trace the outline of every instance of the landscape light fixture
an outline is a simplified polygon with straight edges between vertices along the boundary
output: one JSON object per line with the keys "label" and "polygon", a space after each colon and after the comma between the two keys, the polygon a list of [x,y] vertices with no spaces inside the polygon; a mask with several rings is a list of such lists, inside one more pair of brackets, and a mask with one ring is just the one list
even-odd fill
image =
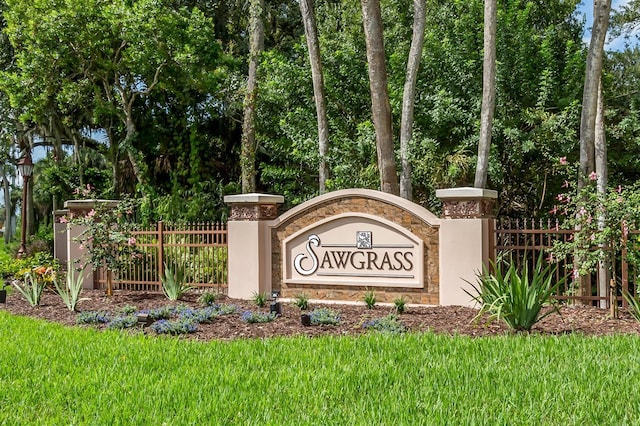
{"label": "landscape light fixture", "polygon": [[26,244],[28,204],[28,190],[29,180],[33,173],[34,164],[33,164],[31,156],[28,151],[17,163],[18,170],[23,179],[22,208],[21,242],[17,255],[19,258],[24,256],[26,253]]}
{"label": "landscape light fixture", "polygon": [[281,303],[277,301],[278,296],[279,298],[280,292],[277,290],[272,290],[271,293],[271,297],[272,301],[270,307],[270,313],[279,316],[281,315]]}

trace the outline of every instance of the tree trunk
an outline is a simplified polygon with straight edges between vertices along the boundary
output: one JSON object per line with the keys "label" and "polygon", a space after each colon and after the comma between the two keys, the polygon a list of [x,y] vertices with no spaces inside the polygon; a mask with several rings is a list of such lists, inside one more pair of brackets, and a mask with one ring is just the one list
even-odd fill
{"label": "tree trunk", "polygon": [[394,154],[392,123],[391,111],[387,85],[387,79],[380,0],[361,0],[369,75],[373,122],[376,134],[378,163],[381,191],[399,195],[399,187]]}
{"label": "tree trunk", "polygon": [[249,10],[250,30],[250,42],[249,65],[247,85],[244,103],[244,112],[243,127],[241,143],[241,157],[240,161],[241,169],[242,192],[245,193],[255,192],[256,186],[256,142],[255,115],[257,88],[257,74],[259,62],[259,58],[264,46],[264,24],[263,20],[264,6],[264,0],[250,0]]}
{"label": "tree trunk", "polygon": [[483,72],[483,89],[481,109],[481,113],[480,134],[478,148],[478,155],[474,186],[477,188],[486,188],[488,172],[488,166],[491,142],[492,124],[495,109],[496,75],[496,38],[497,16],[497,0],[485,0],[484,5],[484,49]]}
{"label": "tree trunk", "polygon": [[322,194],[326,192],[326,183],[329,173],[327,158],[329,142],[328,131],[328,124],[325,101],[325,95],[322,66],[313,0],[300,0],[300,6],[302,18],[304,26],[311,68],[315,103],[316,107],[318,131],[319,163],[319,193]]}
{"label": "tree trunk", "polygon": [[[604,102],[601,78],[598,88],[597,104],[595,126],[595,164],[597,176],[597,191],[602,200],[606,197],[608,178],[607,151],[605,131],[604,128]],[[602,297],[607,297],[609,293],[609,284],[611,276],[610,269],[609,245],[605,242],[599,248],[608,254],[598,265],[598,294]],[[598,218],[598,229],[601,233],[606,225],[606,211],[602,210]],[[600,300],[600,308],[607,308],[607,300]]]}
{"label": "tree trunk", "polygon": [[400,138],[401,171],[400,184],[400,196],[408,200],[412,200],[412,170],[409,155],[412,142],[412,131],[414,114],[415,92],[418,71],[422,54],[426,21],[426,7],[425,0],[414,0],[414,11],[413,34],[408,60],[403,96]]}
{"label": "tree trunk", "polygon": [[[591,173],[595,171],[595,132],[598,98],[604,52],[604,46],[609,19],[611,0],[594,0],[594,20],[586,65],[580,128],[580,164],[578,180],[578,188],[584,187],[587,182]],[[591,283],[590,276],[580,276],[580,296],[591,296]],[[577,256],[575,263],[579,265],[582,260]]]}
{"label": "tree trunk", "polygon": [[583,187],[588,180],[589,174],[595,171],[595,124],[597,112],[598,89],[601,76],[605,42],[611,6],[611,0],[594,0],[594,20],[586,65],[580,128],[580,171],[578,179],[578,188]]}
{"label": "tree trunk", "polygon": [[4,199],[5,212],[4,219],[4,238],[5,244],[10,244],[13,234],[12,222],[12,218],[11,211],[12,213],[9,182],[7,176],[7,167],[5,163],[2,168],[3,173],[2,180]]}

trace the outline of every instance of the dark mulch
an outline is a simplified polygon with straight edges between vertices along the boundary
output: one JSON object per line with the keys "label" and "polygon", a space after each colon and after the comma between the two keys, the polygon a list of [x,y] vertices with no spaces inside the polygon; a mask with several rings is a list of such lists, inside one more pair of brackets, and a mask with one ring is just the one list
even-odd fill
{"label": "dark mulch", "polygon": [[[200,340],[250,338],[303,335],[308,336],[331,335],[355,335],[365,333],[363,325],[366,321],[393,313],[392,306],[377,306],[371,311],[362,304],[326,304],[312,303],[309,308],[328,307],[340,313],[341,323],[335,326],[303,326],[300,319],[301,311],[291,303],[282,303],[282,315],[271,323],[259,324],[247,324],[241,318],[241,313],[248,310],[268,312],[269,306],[259,309],[249,301],[236,300],[223,297],[217,303],[236,304],[239,313],[219,317],[209,324],[201,324],[189,338]],[[559,314],[550,315],[533,328],[532,333],[551,335],[577,333],[585,335],[640,334],[640,324],[626,311],[622,309],[618,319],[611,318],[608,310],[585,306],[564,306]],[[472,308],[453,306],[411,306],[399,317],[409,330],[415,332],[430,331],[436,333],[481,336],[513,333],[502,323],[487,324],[483,321],[472,323],[478,311]],[[112,313],[128,305],[133,306],[138,310],[158,308],[177,304],[169,301],[160,293],[117,291],[109,298],[100,290],[84,290],[83,299],[79,304],[78,311],[106,311]],[[58,296],[47,290],[39,307],[31,307],[16,290],[8,296],[6,304],[0,304],[0,309],[13,314],[38,318],[71,326],[76,326],[77,312],[68,311]],[[199,294],[191,293],[177,303],[197,307],[202,307],[198,301]],[[148,329],[143,329],[146,333],[155,334]]]}

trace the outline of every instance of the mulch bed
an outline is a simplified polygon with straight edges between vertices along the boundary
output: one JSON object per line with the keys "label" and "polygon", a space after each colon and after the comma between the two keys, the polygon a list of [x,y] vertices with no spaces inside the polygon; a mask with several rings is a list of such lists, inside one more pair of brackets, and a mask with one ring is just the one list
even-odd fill
{"label": "mulch bed", "polygon": [[[393,313],[393,307],[378,305],[369,311],[364,304],[330,304],[310,303],[309,310],[321,307],[329,307],[340,314],[341,324],[335,325],[303,326],[300,319],[301,311],[292,303],[282,303],[282,315],[272,322],[261,324],[247,324],[240,317],[245,310],[268,312],[270,307],[258,308],[250,301],[236,300],[223,297],[217,303],[232,304],[238,306],[238,313],[219,317],[209,324],[200,324],[196,332],[188,335],[188,338],[205,341],[214,339],[225,340],[244,338],[262,338],[280,336],[358,335],[368,332],[363,326],[365,322]],[[431,332],[450,335],[487,336],[514,333],[503,323],[472,322],[478,311],[471,308],[455,306],[409,306],[406,312],[398,316],[411,332]],[[551,335],[575,333],[586,335],[640,334],[640,325],[626,310],[621,309],[618,319],[611,318],[608,310],[587,306],[563,306],[559,314],[552,314],[544,319],[532,329],[532,333]],[[117,291],[109,298],[101,290],[85,290],[82,295],[85,299],[78,304],[78,311],[105,311],[114,313],[126,306],[135,306],[136,310],[153,309],[180,304],[196,307],[203,307],[198,301],[199,294],[191,293],[177,303],[169,301],[160,293]],[[59,297],[49,290],[45,290],[40,307],[31,307],[16,290],[8,296],[6,304],[0,304],[0,309],[18,315],[37,318],[70,326],[75,326],[78,313],[68,311]],[[153,331],[145,327],[142,332],[154,335]]]}

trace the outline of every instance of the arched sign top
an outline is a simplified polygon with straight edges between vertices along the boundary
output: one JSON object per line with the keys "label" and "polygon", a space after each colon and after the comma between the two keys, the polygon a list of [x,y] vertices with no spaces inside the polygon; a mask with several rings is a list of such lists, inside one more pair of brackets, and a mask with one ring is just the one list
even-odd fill
{"label": "arched sign top", "polygon": [[440,219],[428,210],[421,206],[396,195],[386,193],[379,191],[367,189],[346,189],[344,190],[334,191],[321,195],[303,203],[291,209],[272,221],[271,226],[277,227],[286,222],[290,219],[308,210],[313,210],[316,206],[329,202],[347,198],[361,197],[379,201],[395,206],[412,214],[423,221],[431,227],[439,227],[440,223]]}

